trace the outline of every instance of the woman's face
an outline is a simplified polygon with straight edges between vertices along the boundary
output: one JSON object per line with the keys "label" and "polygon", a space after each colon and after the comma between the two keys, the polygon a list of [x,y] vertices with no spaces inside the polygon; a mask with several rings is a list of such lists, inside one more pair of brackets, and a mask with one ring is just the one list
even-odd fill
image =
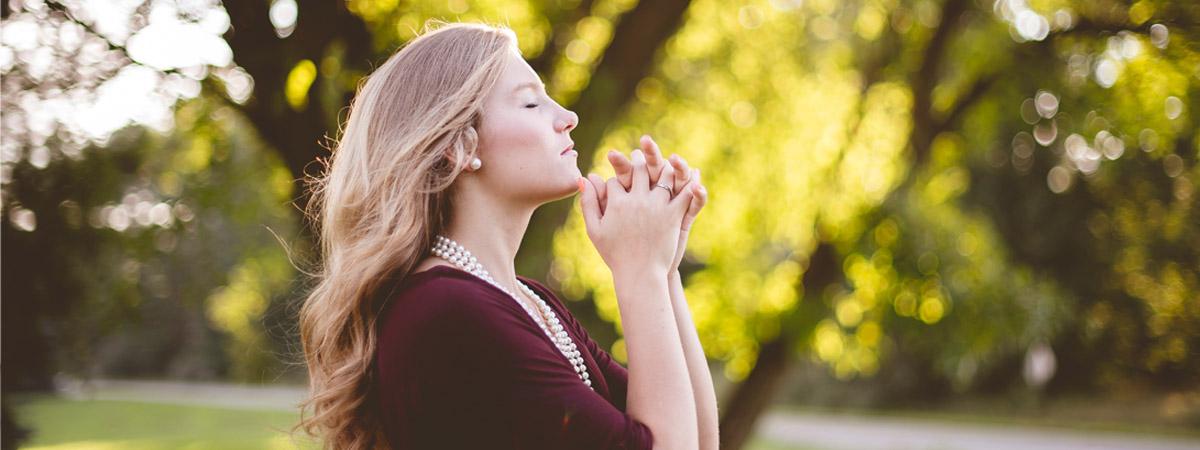
{"label": "woman's face", "polygon": [[581,176],[575,151],[563,151],[574,146],[569,134],[579,121],[576,114],[562,107],[548,96],[538,75],[522,58],[514,46],[508,53],[506,66],[501,77],[485,99],[479,131],[479,157],[484,165],[475,173],[488,188],[503,193],[506,198],[515,202],[537,205],[569,196],[577,192],[577,179]]}

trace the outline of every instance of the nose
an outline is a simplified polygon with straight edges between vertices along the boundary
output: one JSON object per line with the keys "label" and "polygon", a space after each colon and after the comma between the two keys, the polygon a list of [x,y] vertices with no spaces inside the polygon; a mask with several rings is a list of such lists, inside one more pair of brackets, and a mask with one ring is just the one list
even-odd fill
{"label": "nose", "polygon": [[578,118],[577,114],[569,110],[564,109],[566,115],[564,118],[560,118],[556,123],[556,129],[560,132],[566,132],[575,128],[578,122]]}

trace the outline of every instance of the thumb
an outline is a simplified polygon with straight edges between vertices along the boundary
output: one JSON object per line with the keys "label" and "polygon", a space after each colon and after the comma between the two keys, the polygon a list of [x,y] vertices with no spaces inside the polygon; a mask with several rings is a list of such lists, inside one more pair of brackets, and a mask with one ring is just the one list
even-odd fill
{"label": "thumb", "polygon": [[586,227],[589,233],[599,225],[600,218],[599,201],[596,190],[592,183],[583,177],[579,177],[577,180],[581,190],[580,197],[580,205]]}
{"label": "thumb", "polygon": [[607,198],[607,184],[601,176],[593,173],[589,173],[585,181],[590,180],[596,191],[599,202],[599,208],[600,214],[602,217],[606,210]]}

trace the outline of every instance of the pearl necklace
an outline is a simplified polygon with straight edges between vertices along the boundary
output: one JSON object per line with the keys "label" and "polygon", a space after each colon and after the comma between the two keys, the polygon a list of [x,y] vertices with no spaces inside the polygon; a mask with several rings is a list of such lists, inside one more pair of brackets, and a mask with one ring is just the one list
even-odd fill
{"label": "pearl necklace", "polygon": [[495,286],[513,298],[539,326],[571,364],[583,383],[594,390],[584,360],[576,346],[565,330],[554,312],[538,294],[518,279],[517,283],[520,289],[536,301],[537,306],[548,319],[549,325],[513,292],[496,282],[471,253],[454,241],[439,235],[432,250],[433,254],[478,277]]}

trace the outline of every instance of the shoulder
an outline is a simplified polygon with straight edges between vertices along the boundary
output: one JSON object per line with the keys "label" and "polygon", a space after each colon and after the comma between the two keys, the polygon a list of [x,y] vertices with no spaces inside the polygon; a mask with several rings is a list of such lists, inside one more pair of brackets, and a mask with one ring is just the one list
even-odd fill
{"label": "shoulder", "polygon": [[[403,287],[390,297],[376,323],[378,351],[384,364],[396,365],[398,361],[428,358],[449,358],[447,364],[459,364],[463,367],[476,367],[480,364],[489,364],[498,368],[516,365],[522,354],[545,338],[523,309],[502,291],[464,271],[434,268],[438,273],[419,274],[416,278],[404,282]],[[429,356],[431,352],[440,356]]]}
{"label": "shoulder", "polygon": [[442,302],[462,302],[481,297],[495,297],[502,293],[479,278],[463,270],[447,266],[435,266],[430,269],[412,274],[401,282],[397,293],[391,296],[393,300],[407,300],[414,298],[430,301],[435,299]]}
{"label": "shoulder", "polygon": [[502,292],[465,271],[445,266],[436,266],[430,269],[413,274],[401,281],[394,291],[386,295],[386,303],[380,317],[381,326],[391,326],[398,324],[430,323],[460,325],[465,321],[469,322],[484,320],[504,310],[507,302],[512,303]]}

